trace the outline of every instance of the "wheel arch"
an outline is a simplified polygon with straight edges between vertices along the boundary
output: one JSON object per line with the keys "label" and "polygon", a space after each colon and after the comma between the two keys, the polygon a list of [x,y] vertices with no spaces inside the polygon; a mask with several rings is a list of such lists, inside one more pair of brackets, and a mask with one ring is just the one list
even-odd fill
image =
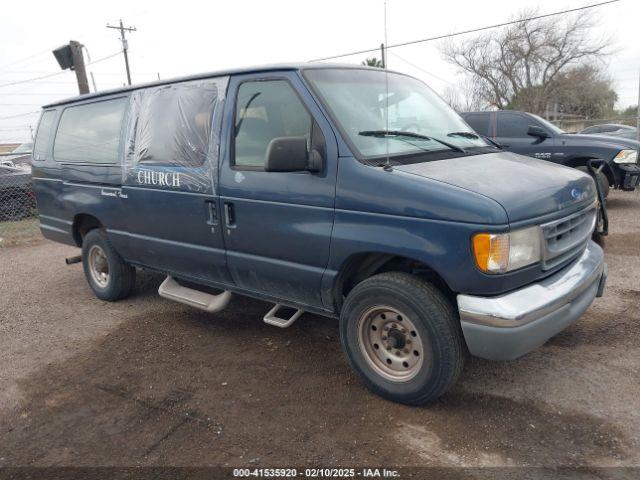
{"label": "wheel arch", "polygon": [[340,312],[344,299],[357,284],[374,275],[385,272],[398,271],[413,274],[429,281],[440,290],[455,304],[455,294],[445,280],[436,270],[422,261],[409,257],[383,252],[361,252],[352,254],[342,263],[333,286],[332,299],[336,312]]}
{"label": "wheel arch", "polygon": [[103,228],[103,225],[98,218],[90,214],[81,213],[75,215],[72,225],[72,233],[74,242],[78,247],[82,247],[83,240],[88,232],[96,228]]}
{"label": "wheel arch", "polygon": [[[564,165],[574,168],[582,166],[586,167],[589,160],[604,160],[599,157],[595,156],[580,156],[569,159]],[[613,173],[612,169],[608,162],[605,161],[605,167],[602,171],[607,178],[609,185],[613,186],[616,185],[615,177]]]}

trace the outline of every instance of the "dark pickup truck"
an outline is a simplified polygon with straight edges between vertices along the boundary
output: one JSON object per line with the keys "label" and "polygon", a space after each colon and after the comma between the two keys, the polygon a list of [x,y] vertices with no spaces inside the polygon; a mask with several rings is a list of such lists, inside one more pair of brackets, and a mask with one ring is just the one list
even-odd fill
{"label": "dark pickup truck", "polygon": [[232,294],[246,295],[273,303],[263,321],[278,327],[288,327],[306,311],[340,319],[340,335],[345,354],[370,390],[396,401],[418,405],[440,396],[457,380],[467,352],[486,359],[505,360],[522,356],[577,320],[604,288],[607,274],[603,250],[590,239],[597,219],[596,182],[580,171],[499,150],[476,134],[448,105],[422,82],[406,75],[371,68],[305,64],[219,72],[102,92],[45,105],[34,144],[33,175],[43,236],[81,248],[86,281],[100,299],[114,302],[132,293],[137,267],[166,274],[159,295],[213,313],[226,307]]}
{"label": "dark pickup truck", "polygon": [[601,188],[606,197],[610,187],[626,190],[634,190],[640,182],[640,169],[638,156],[639,142],[627,138],[576,134],[569,134],[539,116],[527,112],[498,110],[483,112],[466,112],[461,114],[468,124],[479,134],[489,138],[501,146],[504,150],[577,168],[587,172],[587,164],[590,159],[598,170]]}

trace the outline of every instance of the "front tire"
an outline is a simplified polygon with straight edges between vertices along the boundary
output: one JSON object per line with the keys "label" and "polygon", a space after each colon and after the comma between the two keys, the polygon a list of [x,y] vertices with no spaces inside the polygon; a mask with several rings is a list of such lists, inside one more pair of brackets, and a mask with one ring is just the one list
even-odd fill
{"label": "front tire", "polygon": [[89,285],[97,297],[106,301],[114,301],[125,298],[131,293],[135,283],[135,268],[126,263],[120,256],[110,243],[103,229],[93,229],[83,238],[82,253],[82,260],[85,276]]}
{"label": "front tire", "polygon": [[401,272],[390,272],[373,276],[357,285],[349,294],[342,309],[340,320],[341,341],[351,365],[371,391],[389,400],[412,405],[420,405],[433,400],[445,393],[456,381],[464,365],[464,346],[458,318],[452,305],[442,293],[431,284],[417,277]]}

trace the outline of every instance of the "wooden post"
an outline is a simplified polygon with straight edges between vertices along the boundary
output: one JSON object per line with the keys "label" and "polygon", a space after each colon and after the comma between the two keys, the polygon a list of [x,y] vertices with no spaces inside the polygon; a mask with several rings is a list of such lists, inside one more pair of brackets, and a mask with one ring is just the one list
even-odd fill
{"label": "wooden post", "polygon": [[84,61],[82,50],[82,45],[76,41],[70,41],[70,45],[73,62],[73,66],[72,68],[75,72],[80,94],[85,94],[90,92]]}

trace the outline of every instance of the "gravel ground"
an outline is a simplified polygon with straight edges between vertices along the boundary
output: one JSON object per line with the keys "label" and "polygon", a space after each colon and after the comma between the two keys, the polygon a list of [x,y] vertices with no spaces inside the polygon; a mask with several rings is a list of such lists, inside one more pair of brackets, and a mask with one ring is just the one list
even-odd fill
{"label": "gravel ground", "polygon": [[85,282],[80,265],[65,266],[64,257],[78,254],[76,249],[44,241],[35,246],[0,248],[0,466],[149,466],[153,465],[352,466],[640,466],[640,354],[640,193],[613,192],[610,199],[611,234],[605,250],[610,273],[605,297],[597,299],[581,320],[540,348],[519,360],[499,364],[471,358],[456,388],[434,404],[416,409],[384,401],[364,389],[349,367],[339,345],[337,322],[308,314],[284,331],[261,322],[268,304],[236,296],[226,311],[212,316],[156,296],[161,277],[140,273],[137,292],[129,299],[113,304],[95,299]]}

